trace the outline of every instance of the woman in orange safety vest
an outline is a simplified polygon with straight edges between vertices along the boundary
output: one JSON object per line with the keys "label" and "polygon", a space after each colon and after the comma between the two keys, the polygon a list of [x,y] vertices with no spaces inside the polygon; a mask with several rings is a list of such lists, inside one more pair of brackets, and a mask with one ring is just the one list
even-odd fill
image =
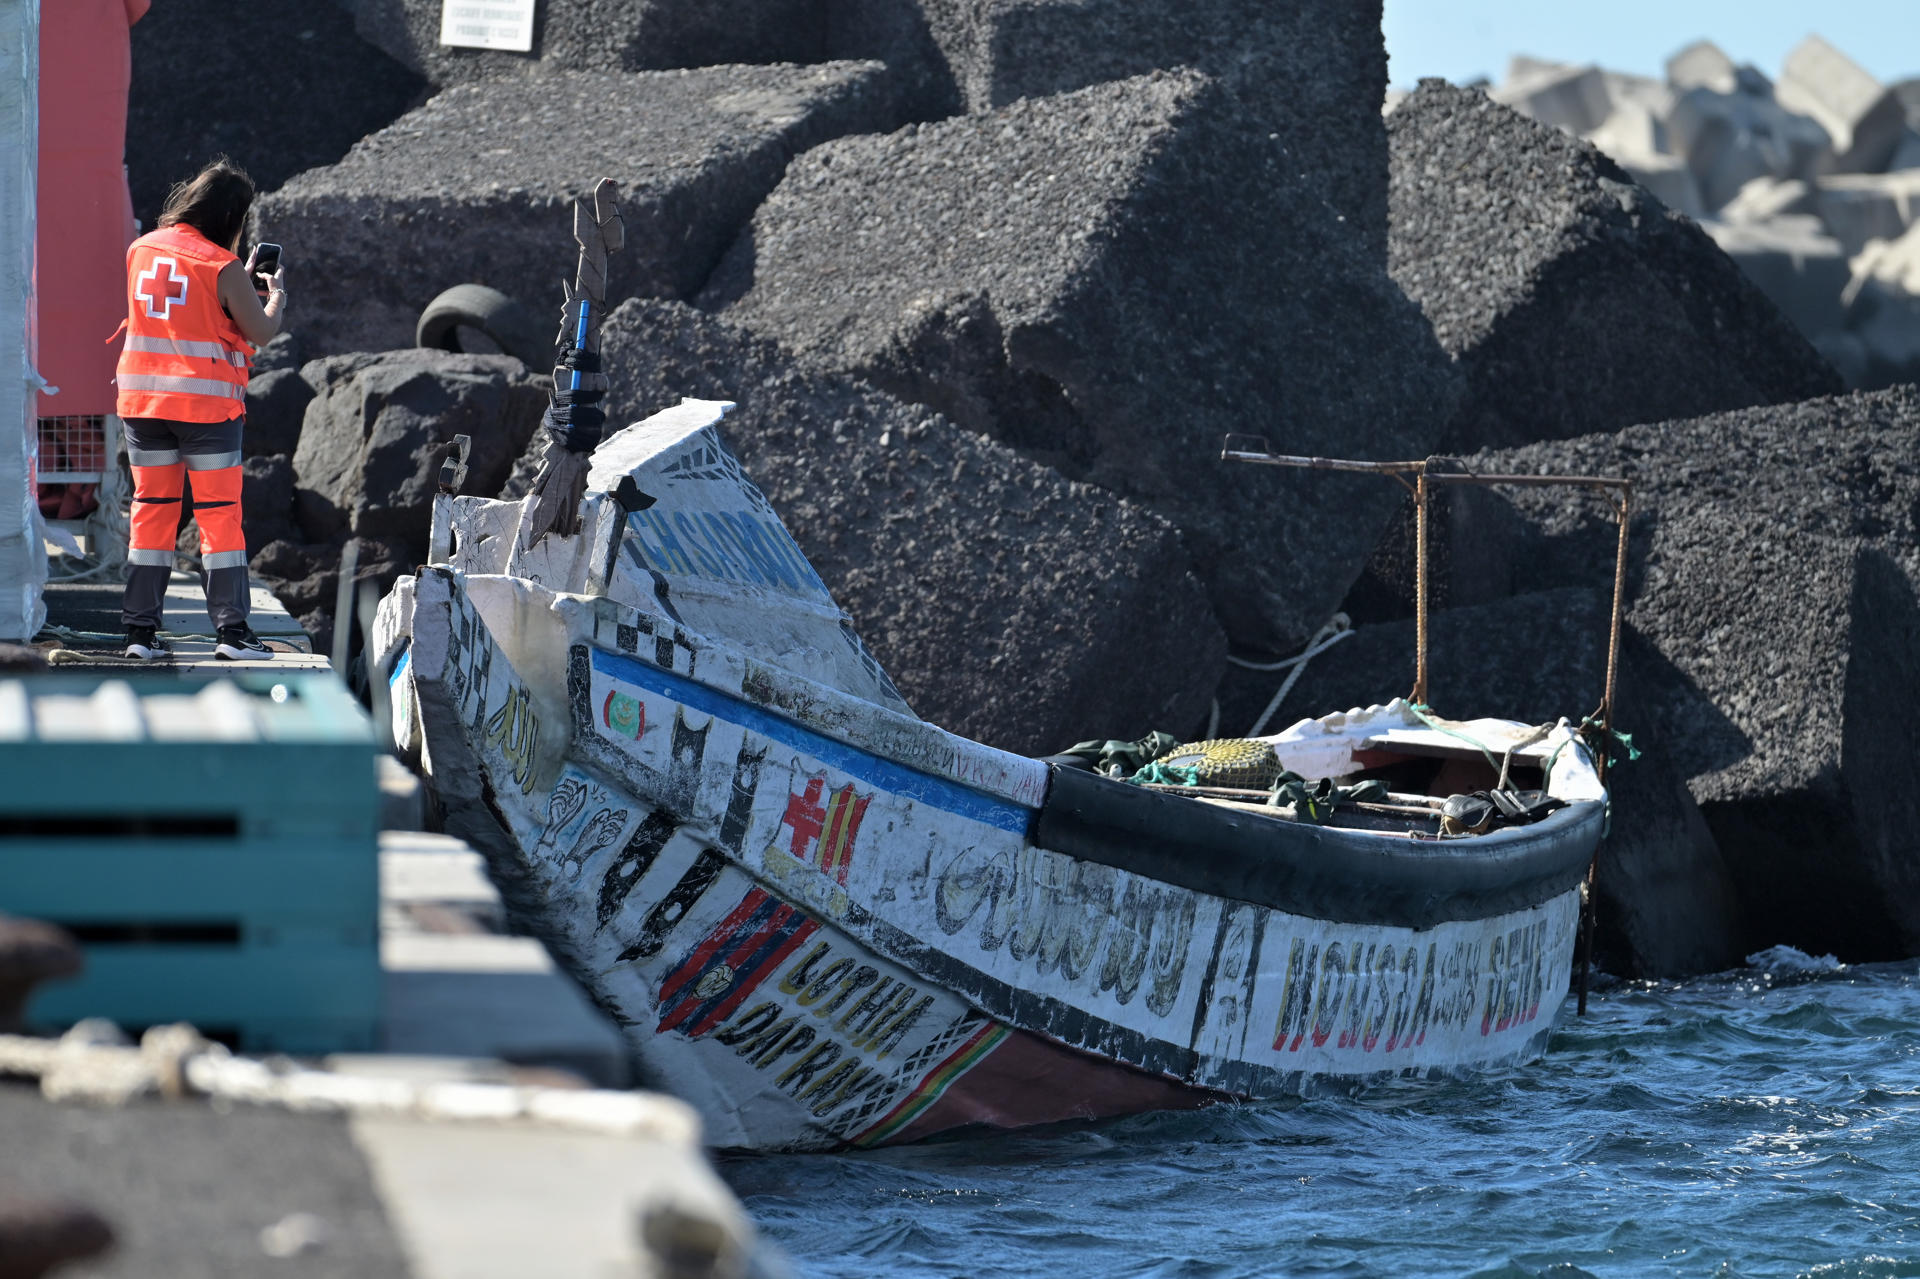
{"label": "woman in orange safety vest", "polygon": [[234,661],[272,656],[248,625],[249,586],[242,520],[242,437],[250,356],[279,331],[286,301],[283,271],[270,275],[264,305],[253,284],[252,258],[244,267],[236,255],[255,193],[250,177],[222,158],[171,191],[154,231],[134,241],[127,253],[128,318],[116,375],[118,416],[122,419],[134,482],[128,576],[123,605],[127,657],[150,660],[171,656],[171,648],[157,634],[174,553],[187,472],[192,471],[192,513],[201,530],[201,556],[208,613],[217,631],[216,656]]}

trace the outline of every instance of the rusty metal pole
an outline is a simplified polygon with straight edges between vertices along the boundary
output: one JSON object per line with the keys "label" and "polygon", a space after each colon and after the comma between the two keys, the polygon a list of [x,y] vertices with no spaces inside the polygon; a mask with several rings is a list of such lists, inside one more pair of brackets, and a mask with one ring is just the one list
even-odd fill
{"label": "rusty metal pole", "polygon": [[[1630,487],[1622,485],[1615,507],[1618,518],[1618,534],[1605,687],[1600,712],[1600,738],[1595,760],[1596,769],[1603,785],[1608,782],[1613,704],[1617,678],[1620,637],[1623,621],[1631,495]],[[1580,943],[1580,966],[1577,991],[1577,1016],[1586,1016],[1597,901],[1595,890],[1599,852],[1597,847],[1584,884],[1584,907]]]}
{"label": "rusty metal pole", "polygon": [[1416,526],[1416,679],[1410,700],[1423,706],[1428,704],[1428,637],[1429,555],[1429,488],[1424,466],[1416,476],[1415,490]]}

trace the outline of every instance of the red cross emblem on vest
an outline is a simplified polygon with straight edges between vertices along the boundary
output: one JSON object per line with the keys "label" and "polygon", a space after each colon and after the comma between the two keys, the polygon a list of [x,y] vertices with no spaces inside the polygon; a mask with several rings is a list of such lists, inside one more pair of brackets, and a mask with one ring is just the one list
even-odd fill
{"label": "red cross emblem on vest", "polygon": [[189,276],[176,273],[176,261],[170,257],[156,257],[149,268],[136,277],[134,296],[145,304],[146,312],[150,318],[165,320],[173,306],[184,304],[188,296]]}

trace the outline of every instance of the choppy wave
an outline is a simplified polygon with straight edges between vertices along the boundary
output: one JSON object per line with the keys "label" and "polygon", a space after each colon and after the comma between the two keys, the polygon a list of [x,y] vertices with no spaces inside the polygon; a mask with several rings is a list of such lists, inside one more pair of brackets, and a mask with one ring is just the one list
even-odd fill
{"label": "choppy wave", "polygon": [[1854,966],[1777,947],[1749,957],[1749,967],[1681,983],[1601,983],[1583,1021],[1567,1007],[1543,1059],[1467,1081],[1390,1080],[1346,1096],[1226,1107],[847,1155],[735,1159],[722,1170],[801,1276],[1341,1276],[1463,1276],[1514,1279],[1668,1275],[1871,1279],[1920,1275],[1920,963]]}

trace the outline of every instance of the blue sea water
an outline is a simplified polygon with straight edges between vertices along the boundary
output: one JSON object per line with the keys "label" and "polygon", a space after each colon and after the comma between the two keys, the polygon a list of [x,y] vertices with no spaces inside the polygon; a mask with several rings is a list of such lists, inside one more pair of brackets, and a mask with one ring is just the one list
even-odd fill
{"label": "blue sea water", "polygon": [[1583,1020],[1566,1005],[1543,1058],[1466,1081],[1396,1080],[1337,1097],[1244,1105],[844,1155],[732,1159],[721,1170],[799,1276],[1341,1276],[1471,1276],[1475,1279],[1599,1276],[1802,1276],[1843,1279],[1920,1276],[1920,963],[1844,967],[1779,950],[1755,957],[1755,967],[1679,983],[1612,983],[1597,991]]}

